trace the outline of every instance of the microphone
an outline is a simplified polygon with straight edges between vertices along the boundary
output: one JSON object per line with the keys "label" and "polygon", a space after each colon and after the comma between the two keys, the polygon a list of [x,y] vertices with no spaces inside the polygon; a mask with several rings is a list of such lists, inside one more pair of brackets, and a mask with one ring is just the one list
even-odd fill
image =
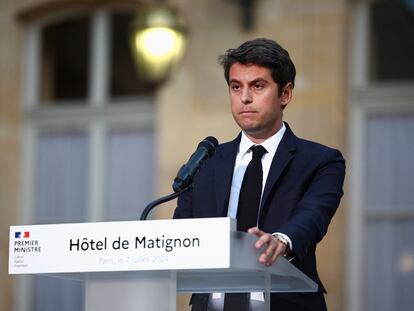
{"label": "microphone", "polygon": [[193,178],[198,171],[199,168],[203,161],[210,157],[215,153],[218,142],[215,137],[209,136],[200,142],[195,152],[191,156],[187,163],[181,167],[177,174],[172,185],[174,192],[178,192],[186,187],[191,183]]}

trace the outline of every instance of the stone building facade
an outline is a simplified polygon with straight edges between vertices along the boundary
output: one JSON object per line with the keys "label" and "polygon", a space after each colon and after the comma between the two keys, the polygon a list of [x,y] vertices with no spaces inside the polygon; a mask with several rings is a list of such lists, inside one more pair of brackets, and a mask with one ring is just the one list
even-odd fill
{"label": "stone building facade", "polygon": [[[383,114],[390,110],[385,103],[380,110],[361,109],[380,98],[398,97],[400,115],[413,115],[411,83],[397,83],[378,93],[378,88],[370,88],[369,51],[366,26],[370,1],[320,0],[254,0],[254,9],[251,13],[253,27],[247,30],[242,27],[242,6],[236,1],[212,0],[174,0],[167,1],[178,7],[186,18],[189,42],[183,61],[167,82],[156,87],[146,86],[148,93],[134,93],[111,97],[112,86],[98,78],[110,76],[103,65],[116,50],[104,39],[108,32],[108,17],[113,11],[138,9],[147,1],[69,0],[0,0],[0,150],[0,221],[1,225],[0,252],[0,290],[3,294],[0,310],[39,310],[33,292],[35,284],[7,274],[8,252],[8,227],[13,224],[65,221],[95,221],[133,218],[131,210],[118,214],[115,208],[119,204],[143,204],[131,197],[131,202],[117,201],[123,194],[122,189],[110,194],[104,189],[116,189],[116,182],[111,185],[110,176],[121,177],[117,162],[124,155],[116,153],[117,148],[126,148],[124,143],[130,141],[149,144],[151,150],[146,154],[153,177],[145,198],[161,196],[171,191],[171,183],[178,169],[188,158],[199,141],[210,134],[222,142],[233,139],[239,131],[231,117],[227,87],[216,56],[250,38],[266,37],[276,40],[289,51],[297,69],[297,77],[293,101],[286,110],[284,117],[298,136],[340,149],[348,161],[348,175],[354,183],[345,186],[345,196],[325,238],[318,247],[319,271],[328,291],[327,300],[329,310],[361,310],[364,303],[353,288],[360,283],[358,273],[361,261],[358,250],[364,247],[358,235],[366,220],[357,213],[363,199],[356,185],[364,185],[364,177],[352,172],[352,168],[363,168],[361,158],[359,137],[365,137],[365,117],[372,111]],[[86,39],[91,57],[85,70],[87,93],[79,104],[61,102],[47,91],[56,81],[43,75],[48,69],[48,58],[32,51],[42,52],[40,37],[43,27],[66,18],[89,13],[93,16],[86,24],[91,25]],[[71,128],[67,149],[70,154],[73,146],[81,146],[83,152],[72,154],[81,158],[74,163],[82,177],[84,190],[76,188],[86,211],[79,208],[78,214],[59,218],[37,211],[43,199],[52,205],[60,201],[48,201],[48,189],[59,189],[46,183],[54,174],[37,177],[42,167],[50,168],[56,135]],[[409,246],[404,253],[404,277],[413,273],[414,247]],[[159,209],[152,217],[171,218],[174,202]],[[179,310],[187,310],[187,296],[178,298]],[[143,149],[124,149],[140,155]],[[408,219],[413,219],[412,209],[408,208]],[[107,139],[107,133],[114,133],[113,140]],[[101,158],[101,151],[108,151],[108,156]],[[112,207],[103,208],[108,202],[114,202]],[[349,245],[349,237],[358,244]],[[131,175],[129,181],[140,181]],[[136,138],[134,133],[145,134]]]}

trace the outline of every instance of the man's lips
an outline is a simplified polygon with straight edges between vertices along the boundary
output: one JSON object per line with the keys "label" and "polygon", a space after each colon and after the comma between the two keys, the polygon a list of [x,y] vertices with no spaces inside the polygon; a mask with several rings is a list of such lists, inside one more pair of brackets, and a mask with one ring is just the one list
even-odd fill
{"label": "man's lips", "polygon": [[242,114],[253,114],[257,112],[252,110],[247,110],[246,111],[242,111],[238,114],[244,115]]}

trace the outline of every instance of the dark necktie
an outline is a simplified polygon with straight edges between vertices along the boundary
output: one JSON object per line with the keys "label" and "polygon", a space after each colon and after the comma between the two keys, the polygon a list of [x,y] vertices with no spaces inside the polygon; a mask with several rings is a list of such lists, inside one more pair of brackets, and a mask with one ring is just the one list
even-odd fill
{"label": "dark necktie", "polygon": [[263,174],[261,158],[267,151],[262,145],[257,145],[250,148],[253,152],[252,159],[249,163],[243,178],[239,198],[237,214],[237,229],[240,231],[246,231],[250,228],[256,226],[260,203],[262,190]]}
{"label": "dark necktie", "polygon": [[[257,225],[257,221],[261,197],[263,178],[263,172],[261,160],[262,156],[268,151],[261,145],[257,145],[250,148],[253,153],[252,158],[247,167],[243,179],[240,192],[237,214],[237,231],[246,231],[248,229]],[[224,304],[224,311],[236,311],[249,310],[250,294],[248,293],[230,293],[225,295]]]}

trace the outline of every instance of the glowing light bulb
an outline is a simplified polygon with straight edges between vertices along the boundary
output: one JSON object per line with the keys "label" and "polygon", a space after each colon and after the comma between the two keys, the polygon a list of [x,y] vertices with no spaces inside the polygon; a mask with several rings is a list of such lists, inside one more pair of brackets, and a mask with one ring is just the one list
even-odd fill
{"label": "glowing light bulb", "polygon": [[139,74],[146,79],[154,81],[161,81],[169,76],[169,74],[182,57],[186,47],[186,38],[182,19],[176,11],[172,10],[165,6],[150,7],[146,10],[141,11],[134,20],[132,24],[131,42]]}

